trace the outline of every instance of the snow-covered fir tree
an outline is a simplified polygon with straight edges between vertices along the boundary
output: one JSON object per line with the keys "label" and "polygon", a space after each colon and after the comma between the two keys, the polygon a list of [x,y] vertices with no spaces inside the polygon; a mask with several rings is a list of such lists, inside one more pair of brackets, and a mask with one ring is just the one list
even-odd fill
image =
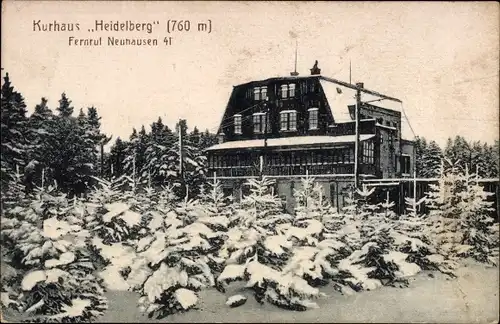
{"label": "snow-covered fir tree", "polygon": [[418,177],[429,178],[435,177],[439,175],[439,170],[440,164],[443,154],[442,150],[436,142],[434,141],[427,142],[426,138],[417,137],[415,144],[416,172]]}
{"label": "snow-covered fir tree", "polygon": [[420,267],[410,261],[407,254],[399,251],[394,245],[394,221],[392,215],[386,210],[391,204],[386,202],[385,207],[370,202],[370,197],[375,191],[364,186],[356,191],[355,199],[351,199],[351,204],[345,209],[350,218],[354,220],[354,224],[348,224],[339,230],[340,239],[350,246],[352,253],[347,257],[338,262],[339,275],[337,280],[350,286],[355,290],[372,290],[382,285],[393,284],[407,284],[406,278],[415,274],[420,271]]}
{"label": "snow-covered fir tree", "polygon": [[320,296],[319,290],[309,285],[303,278],[292,271],[284,272],[283,269],[292,254],[293,243],[284,234],[277,231],[281,224],[292,222],[292,216],[283,213],[280,200],[271,192],[270,188],[273,182],[265,177],[261,179],[250,179],[247,183],[250,188],[250,194],[244,197],[238,212],[240,219],[239,223],[228,231],[228,238],[221,251],[220,255],[227,259],[225,268],[217,280],[224,285],[233,281],[242,280],[247,282],[246,286],[254,290],[257,301],[262,302],[267,301],[281,307],[290,309],[303,310],[318,305],[309,299]]}
{"label": "snow-covered fir tree", "polygon": [[480,262],[484,262],[498,264],[498,245],[499,241],[498,234],[498,225],[490,215],[492,208],[493,202],[487,199],[494,194],[486,192],[482,186],[478,183],[479,178],[477,174],[470,173],[467,166],[463,175],[463,181],[462,190],[456,194],[460,200],[457,207],[460,209],[462,234],[463,236],[461,244],[471,246],[467,254]]}
{"label": "snow-covered fir tree", "polygon": [[8,73],[6,73],[1,90],[1,155],[0,178],[2,185],[2,190],[8,189],[7,184],[11,181],[17,166],[23,171],[24,167],[27,163],[28,143],[28,129],[27,124],[28,120],[26,114],[27,111],[23,96],[19,92],[15,91],[11,83]]}
{"label": "snow-covered fir tree", "polygon": [[[190,197],[197,197],[199,194],[200,185],[205,182],[206,166],[206,158],[197,144],[187,133],[188,126],[186,120],[180,120],[176,127],[176,135],[182,134],[182,156],[183,178],[178,180],[188,186],[181,186],[178,188],[189,188],[189,193]],[[179,152],[181,143],[178,139],[174,144],[173,148]],[[185,196],[186,192],[182,191],[178,191],[181,197]],[[197,140],[197,136],[196,133],[194,139]]]}
{"label": "snow-covered fir tree", "polygon": [[107,165],[106,174],[106,178],[109,179],[116,177],[117,178],[125,174],[124,168],[126,163],[124,162],[128,145],[128,142],[123,141],[119,136],[110,150],[106,165]]}
{"label": "snow-covered fir tree", "polygon": [[72,206],[68,202],[65,195],[53,195],[54,189],[49,187],[48,189],[38,188],[31,203],[27,205],[21,205],[6,211],[2,224],[2,239],[9,240],[13,245],[10,250],[10,265],[17,270],[19,279],[12,283],[11,287],[1,289],[7,293],[9,298],[28,321],[45,322],[82,322],[94,319],[103,314],[108,305],[100,282],[93,274],[95,268],[91,260],[91,253],[88,249],[86,242],[89,233],[82,226],[84,221],[71,213]]}
{"label": "snow-covered fir tree", "polygon": [[142,170],[141,175],[142,183],[149,181],[155,184],[163,185],[170,176],[169,168],[174,165],[175,155],[175,151],[173,147],[175,140],[175,138],[171,130],[167,126],[163,124],[162,119],[158,117],[158,121],[153,123],[151,126],[151,132],[148,138],[149,139],[145,153],[146,157],[146,162]]}
{"label": "snow-covered fir tree", "polygon": [[30,191],[36,186],[41,186],[45,183],[51,182],[52,176],[49,157],[50,157],[51,143],[54,135],[53,128],[53,116],[52,112],[47,105],[47,99],[42,98],[40,104],[36,104],[34,112],[30,116],[28,121],[29,133],[30,131],[29,139],[31,143],[28,160],[30,161],[25,169],[26,182],[25,182],[28,187],[28,191]]}
{"label": "snow-covered fir tree", "polygon": [[140,309],[149,315],[161,318],[175,312],[188,310],[196,306],[198,299],[196,292],[205,287],[215,286],[215,280],[211,265],[219,263],[213,253],[217,251],[224,237],[225,233],[215,226],[213,220],[196,201],[189,200],[179,203],[175,203],[175,197],[172,193],[172,188],[169,188],[156,205],[152,213],[152,217],[147,225],[148,233],[136,243],[136,249],[137,255],[130,267],[130,271],[127,277],[127,281],[131,288],[138,291],[142,296],[139,301]]}
{"label": "snow-covered fir tree", "polygon": [[458,163],[454,163],[446,159],[441,162],[440,175],[437,182],[429,185],[429,192],[427,192],[427,203],[430,210],[428,224],[428,234],[438,252],[448,258],[454,259],[459,254],[466,251],[467,247],[462,246],[461,217],[461,212],[459,206],[460,199],[457,193],[461,191],[461,181],[463,177]]}
{"label": "snow-covered fir tree", "polygon": [[332,223],[333,219],[329,216],[335,213],[325,198],[322,186],[316,182],[314,178],[307,175],[301,181],[301,185],[294,192],[296,204],[295,209],[295,215],[293,223],[286,223],[278,227],[278,231],[284,234],[286,238],[294,243],[292,251],[292,256],[287,263],[283,270],[284,273],[292,273],[307,280],[310,285],[315,286],[326,284],[328,279],[339,274],[336,266],[338,261],[349,254],[348,246],[337,239],[335,233],[338,228],[334,228]]}
{"label": "snow-covered fir tree", "polygon": [[[92,231],[96,238],[101,239],[104,244],[116,243],[125,241],[131,237],[137,228],[141,220],[141,215],[132,210],[132,201],[134,196],[133,192],[129,190],[125,191],[120,189],[123,184],[123,180],[120,178],[108,181],[99,178],[99,184],[95,190],[89,195],[87,205],[88,219],[87,228]],[[133,180],[127,177],[122,177],[130,182]]]}
{"label": "snow-covered fir tree", "polygon": [[427,199],[431,208],[428,231],[439,252],[449,258],[454,259],[471,256],[480,261],[485,262],[497,263],[498,253],[497,245],[498,239],[494,221],[489,215],[491,203],[487,200],[491,194],[484,191],[483,187],[479,184],[477,175],[469,172],[467,165],[463,170],[455,163],[447,162],[446,168],[443,163],[441,175],[436,184],[431,184]]}
{"label": "snow-covered fir tree", "polygon": [[146,151],[148,146],[149,138],[144,126],[143,125],[138,133],[134,128],[132,133],[130,137],[129,144],[126,150],[126,156],[124,159],[124,172],[134,180],[135,184],[146,183],[148,179],[142,178],[148,174],[148,169],[144,173],[146,162]]}

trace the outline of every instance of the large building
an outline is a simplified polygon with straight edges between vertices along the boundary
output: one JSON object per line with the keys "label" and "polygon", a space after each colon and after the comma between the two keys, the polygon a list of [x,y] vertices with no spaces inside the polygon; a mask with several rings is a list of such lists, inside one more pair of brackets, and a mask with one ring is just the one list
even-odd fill
{"label": "large building", "polygon": [[[351,84],[321,75],[316,63],[309,76],[298,76],[296,72],[286,77],[277,77],[241,84],[233,88],[218,130],[219,143],[207,149],[210,176],[215,175],[222,183],[225,192],[238,199],[246,194],[245,181],[249,178],[264,175],[276,179],[276,193],[286,201],[287,206],[293,206],[293,191],[300,183],[300,178],[307,174],[316,178],[324,187],[325,194],[334,206],[342,206],[356,179],[360,182],[366,179],[411,177],[413,167],[413,142],[401,139],[401,116],[399,100],[365,88],[362,83]],[[358,144],[358,162],[356,166],[356,141]],[[359,118],[356,124],[356,110]]]}

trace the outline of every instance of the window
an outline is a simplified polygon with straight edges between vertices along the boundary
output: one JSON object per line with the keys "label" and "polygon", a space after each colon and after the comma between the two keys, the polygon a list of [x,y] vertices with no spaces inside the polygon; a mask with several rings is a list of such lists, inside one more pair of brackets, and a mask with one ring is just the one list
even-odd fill
{"label": "window", "polygon": [[264,133],[266,130],[266,123],[267,125],[267,131],[269,134],[270,130],[270,126],[268,121],[266,113],[254,113],[253,116],[254,133]]}
{"label": "window", "polygon": [[311,108],[307,111],[309,111],[309,129],[312,130],[318,129],[318,108]]}
{"label": "window", "polygon": [[237,114],[235,115],[234,116],[234,130],[235,134],[242,134],[242,116],[238,114]]}
{"label": "window", "polygon": [[254,100],[260,100],[260,89],[259,87],[255,87],[254,90]]}
{"label": "window", "polygon": [[288,85],[281,85],[281,98],[288,98]]}
{"label": "window", "polygon": [[333,162],[336,163],[337,163],[341,162],[342,158],[341,156],[341,152],[340,149],[338,149],[334,151],[334,158]]}
{"label": "window", "polygon": [[403,174],[407,174],[409,175],[411,171],[410,166],[410,156],[406,155],[402,155],[401,158],[401,173]]}
{"label": "window", "polygon": [[258,101],[261,100],[267,100],[267,86],[262,86],[264,87],[255,87],[254,90],[254,100]]}
{"label": "window", "polygon": [[284,99],[288,98],[292,98],[295,97],[296,84],[285,84],[285,85],[281,85],[280,90],[280,97]]}
{"label": "window", "polygon": [[303,93],[307,93],[307,86],[306,82],[301,82],[300,85],[300,91]]}
{"label": "window", "polygon": [[289,130],[296,130],[296,113],[295,111],[292,113],[290,113],[289,124]]}
{"label": "window", "polygon": [[309,84],[309,92],[314,93],[316,92],[316,83],[314,81],[310,81]]}
{"label": "window", "polygon": [[365,141],[364,143],[363,141],[363,163],[370,164],[372,164],[374,161],[374,146],[373,142],[369,141]]}
{"label": "window", "polygon": [[283,130],[287,130],[288,128],[288,114],[284,113],[280,114],[280,129]]}
{"label": "window", "polygon": [[286,111],[282,111],[280,114],[280,130],[285,131],[292,131],[296,130],[297,118],[297,112],[294,110],[290,110]]}

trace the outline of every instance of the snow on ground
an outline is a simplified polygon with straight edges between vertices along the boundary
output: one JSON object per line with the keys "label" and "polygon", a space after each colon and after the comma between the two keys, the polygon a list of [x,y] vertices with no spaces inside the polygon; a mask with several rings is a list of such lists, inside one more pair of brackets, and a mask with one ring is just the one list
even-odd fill
{"label": "snow on ground", "polygon": [[[199,308],[185,313],[172,315],[160,320],[154,320],[140,314],[137,308],[138,294],[131,292],[111,291],[106,293],[110,303],[106,315],[100,319],[104,322],[269,322],[441,322],[463,323],[482,322],[498,322],[499,305],[498,288],[499,284],[498,268],[489,268],[468,261],[467,266],[458,269],[458,278],[447,280],[446,276],[436,272],[423,271],[410,280],[410,287],[404,288],[383,287],[373,291],[365,291],[346,296],[335,292],[333,288],[325,287],[320,289],[329,296],[317,300],[319,309],[302,312],[286,311],[270,304],[259,305],[248,290],[243,289],[244,283],[235,283],[230,286],[226,294],[219,293],[215,289],[203,290],[199,293]],[[226,305],[228,295],[240,294],[248,297],[248,301],[240,307],[232,308]],[[431,272],[433,277],[428,276]]]}

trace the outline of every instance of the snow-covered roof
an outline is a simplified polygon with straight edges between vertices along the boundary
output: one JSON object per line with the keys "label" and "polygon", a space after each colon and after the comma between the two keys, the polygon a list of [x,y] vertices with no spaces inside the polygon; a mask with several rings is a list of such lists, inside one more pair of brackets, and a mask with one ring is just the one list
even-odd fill
{"label": "snow-covered roof", "polygon": [[[355,135],[346,135],[342,136],[299,136],[293,137],[273,138],[267,140],[267,146],[270,147],[293,146],[318,145],[325,144],[334,144],[351,143],[355,141]],[[221,144],[217,144],[206,149],[207,151],[214,150],[220,150],[244,148],[255,148],[264,147],[264,139],[257,139],[254,140],[229,141]],[[364,141],[372,138],[376,135],[370,134],[368,135],[364,134],[360,136],[360,141]]]}
{"label": "snow-covered roof", "polygon": [[335,123],[339,123],[352,121],[349,111],[348,107],[352,102],[354,98],[350,98],[348,93],[343,93],[342,91],[338,91],[339,85],[320,78],[320,82],[334,118]]}
{"label": "snow-covered roof", "polygon": [[[330,127],[336,127],[336,124],[354,123],[355,123],[355,120],[351,120],[349,121],[337,122],[334,124],[327,126]],[[375,121],[375,119],[373,118],[367,118],[365,119],[360,119],[360,122],[367,121]]]}
{"label": "snow-covered roof", "polygon": [[395,127],[384,125],[377,122],[376,125],[378,127],[379,127],[392,130],[398,130]]}

